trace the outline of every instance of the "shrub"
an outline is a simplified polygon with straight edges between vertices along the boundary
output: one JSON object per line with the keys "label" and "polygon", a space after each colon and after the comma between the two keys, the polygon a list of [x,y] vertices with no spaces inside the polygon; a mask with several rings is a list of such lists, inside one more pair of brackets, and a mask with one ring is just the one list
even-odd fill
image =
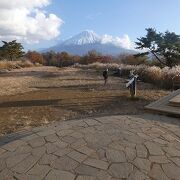
{"label": "shrub", "polygon": [[98,62],[86,65],[75,65],[75,67],[86,68],[92,68],[98,70],[103,70],[106,68],[107,68],[111,71],[118,70],[116,69],[121,68],[123,77],[124,76],[128,76],[131,70],[135,70],[135,74],[136,72],[139,76],[139,79],[143,81],[144,82],[151,83],[157,86],[157,87],[169,89],[172,88],[173,82],[173,77],[177,75],[180,75],[180,65],[172,68],[167,67],[161,68],[156,66],[138,65],[130,65],[111,63],[104,64],[102,63],[96,63]]}
{"label": "shrub", "polygon": [[28,51],[25,56],[27,58],[33,63],[35,64],[36,63],[43,64],[44,62],[43,55],[35,51]]}
{"label": "shrub", "polygon": [[12,69],[22,68],[27,67],[32,67],[35,65],[33,63],[27,60],[12,61],[2,60],[0,62],[0,70],[5,69],[9,70]]}
{"label": "shrub", "polygon": [[135,57],[134,55],[130,55],[124,54],[125,55],[120,55],[118,58],[119,62],[124,63],[122,64],[134,65],[147,64],[148,60],[147,62],[147,57],[146,56],[142,57]]}

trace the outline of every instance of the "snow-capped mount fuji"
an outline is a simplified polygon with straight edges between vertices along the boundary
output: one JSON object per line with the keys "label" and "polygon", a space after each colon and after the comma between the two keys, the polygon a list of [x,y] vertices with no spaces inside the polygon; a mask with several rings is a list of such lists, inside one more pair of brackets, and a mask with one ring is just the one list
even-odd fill
{"label": "snow-capped mount fuji", "polygon": [[118,55],[124,53],[132,54],[136,53],[135,51],[127,48],[122,47],[121,43],[117,43],[119,39],[113,39],[111,40],[112,37],[107,39],[107,36],[101,36],[97,35],[94,31],[90,30],[86,30],[64,41],[63,41],[56,45],[45,50],[44,49],[45,52],[48,51],[52,50],[56,52],[61,52],[65,51],[71,54],[78,55],[83,55],[87,53],[88,51],[95,50],[98,52],[103,53],[101,54]]}
{"label": "snow-capped mount fuji", "polygon": [[67,40],[62,43],[64,45],[78,45],[91,44],[101,42],[101,37],[95,33],[96,32],[89,30],[85,30],[87,31],[84,31],[77,35]]}

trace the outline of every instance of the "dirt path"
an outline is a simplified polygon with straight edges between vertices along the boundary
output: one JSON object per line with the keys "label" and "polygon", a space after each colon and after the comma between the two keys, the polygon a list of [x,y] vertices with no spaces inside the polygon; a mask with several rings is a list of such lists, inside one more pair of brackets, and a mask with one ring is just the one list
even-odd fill
{"label": "dirt path", "polygon": [[101,72],[97,72],[92,70],[86,70],[71,68],[65,68],[61,69],[53,67],[37,67],[35,68],[28,68],[16,70],[9,72],[0,74],[0,135],[13,132],[23,128],[34,127],[54,121],[81,118],[89,116],[97,116],[117,114],[140,114],[144,112],[143,108],[147,104],[167,94],[168,92],[161,90],[159,90],[148,84],[142,83],[138,83],[138,100],[134,101],[130,100],[128,90],[125,88],[124,79],[116,77],[110,76],[108,84],[105,88],[102,81]]}

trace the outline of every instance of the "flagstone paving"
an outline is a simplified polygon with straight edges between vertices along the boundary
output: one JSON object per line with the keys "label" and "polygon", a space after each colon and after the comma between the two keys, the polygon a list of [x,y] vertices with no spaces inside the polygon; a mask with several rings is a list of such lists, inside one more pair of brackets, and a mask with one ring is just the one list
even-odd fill
{"label": "flagstone paving", "polygon": [[8,135],[0,139],[0,180],[42,180],[101,180],[115,180],[119,179],[140,180],[150,180],[148,179],[166,180],[171,179],[180,180],[180,119],[163,116],[146,114],[139,116],[111,116],[59,122],[43,127],[39,127]]}

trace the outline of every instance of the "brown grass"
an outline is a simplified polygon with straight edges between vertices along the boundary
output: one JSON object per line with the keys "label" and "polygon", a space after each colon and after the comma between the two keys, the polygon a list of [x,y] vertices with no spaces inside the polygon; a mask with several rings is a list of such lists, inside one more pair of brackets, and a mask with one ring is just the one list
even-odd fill
{"label": "brown grass", "polygon": [[126,76],[129,75],[130,71],[133,70],[139,75],[139,79],[145,82],[153,84],[161,88],[171,89],[173,85],[173,77],[177,75],[180,75],[180,65],[172,68],[171,69],[167,67],[161,68],[156,66],[138,65],[130,65],[111,63],[106,64],[100,63],[91,63],[93,64],[85,65],[76,65],[76,67],[80,67],[86,69],[92,69],[101,70],[101,71],[106,68],[108,68],[111,70],[118,70],[116,69],[121,68],[122,72],[122,74]]}
{"label": "brown grass", "polygon": [[152,85],[146,83],[138,82],[138,89],[137,94],[138,98],[133,100],[130,99],[129,91],[125,86],[124,78],[115,77],[110,75],[107,86],[104,86],[102,75],[102,71],[74,68],[67,68],[45,67],[41,67],[36,67],[17,69],[1,74],[0,79],[0,134],[10,133],[25,128],[38,126],[55,121],[83,118],[91,116],[93,117],[117,114],[139,114],[144,113],[144,106],[155,100],[160,98],[168,93],[167,91],[157,89]]}
{"label": "brown grass", "polygon": [[28,60],[21,60],[13,61],[1,60],[0,63],[0,70],[5,70],[18,69],[22,68],[29,67],[37,66],[39,64],[34,64]]}

